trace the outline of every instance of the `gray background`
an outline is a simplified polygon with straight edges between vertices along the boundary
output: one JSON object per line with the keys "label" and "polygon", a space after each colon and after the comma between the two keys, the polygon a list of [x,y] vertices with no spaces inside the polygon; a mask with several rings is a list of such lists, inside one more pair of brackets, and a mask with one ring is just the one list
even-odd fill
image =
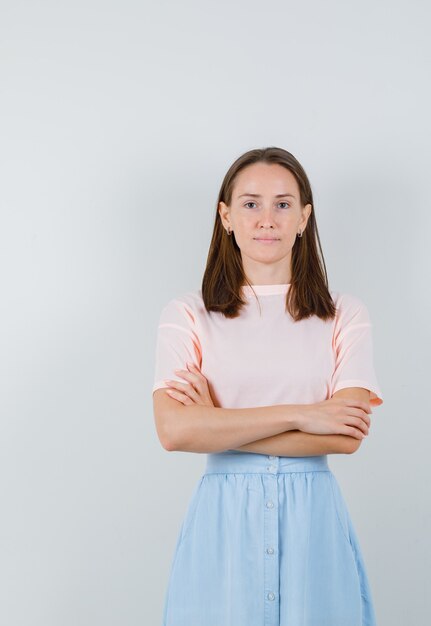
{"label": "gray background", "polygon": [[429,359],[430,347],[429,239],[430,93],[429,3],[417,1],[297,2],[148,2],[120,1],[28,2],[1,2],[0,51],[1,194],[0,265],[1,277],[0,622],[12,626],[93,626],[161,624],[164,595],[175,541],[191,492],[204,467],[205,455],[165,451],[158,441],[153,420],[151,391],[157,318],[163,305],[178,293],[199,288],[212,230],[217,193],[227,168],[244,150],[276,144],[292,152],[306,168],[315,196],[315,207],[331,288],[356,294],[367,303],[374,326],[376,368],[385,403],[374,410],[370,435],[355,455],[331,455],[329,462],[339,481],[363,548],[380,626],[428,625],[431,604],[426,589],[430,567]]}

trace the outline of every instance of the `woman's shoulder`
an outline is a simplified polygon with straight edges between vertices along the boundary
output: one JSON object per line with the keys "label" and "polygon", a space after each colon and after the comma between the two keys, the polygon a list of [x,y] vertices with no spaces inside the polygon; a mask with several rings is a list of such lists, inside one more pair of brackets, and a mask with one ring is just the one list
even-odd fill
{"label": "woman's shoulder", "polygon": [[161,318],[185,318],[190,322],[195,322],[197,317],[204,312],[205,309],[202,297],[202,293],[200,289],[196,290],[192,290],[176,294],[167,301],[165,303],[162,307]]}
{"label": "woman's shoulder", "polygon": [[350,292],[346,292],[337,290],[332,290],[331,288],[330,293],[333,300],[336,305],[345,306],[356,306],[365,305],[364,301],[357,295]]}
{"label": "woman's shoulder", "polygon": [[179,304],[185,306],[198,306],[203,302],[201,289],[196,290],[191,290],[175,294],[166,302],[165,306],[174,306]]}
{"label": "woman's shoulder", "polygon": [[330,293],[336,307],[336,318],[345,320],[349,319],[353,320],[353,318],[361,319],[363,321],[368,321],[369,318],[368,309],[363,299],[357,295],[350,292],[346,292],[337,290],[330,290]]}

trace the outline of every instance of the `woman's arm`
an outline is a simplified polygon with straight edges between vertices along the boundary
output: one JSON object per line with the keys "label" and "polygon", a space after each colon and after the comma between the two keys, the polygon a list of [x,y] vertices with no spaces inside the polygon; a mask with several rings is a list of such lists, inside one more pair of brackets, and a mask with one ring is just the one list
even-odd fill
{"label": "woman's arm", "polygon": [[169,451],[204,452],[208,453],[219,452],[230,449],[297,428],[301,420],[301,411],[304,405],[284,404],[258,407],[230,409],[196,404],[185,405],[181,402],[169,396],[163,387],[154,391],[153,396],[153,404],[157,432],[163,447]]}
{"label": "woman's arm", "polygon": [[[360,446],[360,440],[356,437],[343,434],[317,434],[300,431],[304,418],[312,410],[313,404],[284,404],[259,407],[227,409],[211,405],[197,404],[188,396],[175,390],[178,400],[168,395],[166,389],[156,389],[153,394],[153,402],[157,433],[164,448],[169,451],[205,452],[210,453],[233,449],[284,456],[311,456],[329,453],[351,453]],[[360,401],[369,406],[369,391],[362,388],[345,388],[336,392],[333,396],[341,396]],[[197,392],[193,392],[187,387],[183,387],[193,399]],[[192,404],[183,404],[182,398],[186,398]]]}
{"label": "woman's arm", "polygon": [[347,454],[354,452],[360,444],[360,440],[354,438],[348,435],[336,434],[323,435],[304,432],[297,430],[291,430],[277,435],[261,439],[241,446],[235,449],[241,451],[280,456],[290,456],[295,457],[342,453]]}
{"label": "woman's arm", "polygon": [[[310,456],[341,453],[348,454],[355,452],[359,447],[362,440],[348,435],[340,434],[316,434],[300,431],[302,430],[291,430],[277,435],[264,438],[241,446],[234,449],[245,451],[278,456]],[[341,389],[334,393],[332,397],[345,397],[362,401],[369,402],[370,398],[370,393],[368,389],[357,387],[350,387]]]}

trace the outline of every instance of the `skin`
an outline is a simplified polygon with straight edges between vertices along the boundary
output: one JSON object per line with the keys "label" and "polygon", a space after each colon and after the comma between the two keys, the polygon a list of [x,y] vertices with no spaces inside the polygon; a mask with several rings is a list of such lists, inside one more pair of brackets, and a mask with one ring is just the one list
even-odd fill
{"label": "skin", "polygon": [[[305,230],[312,207],[311,203],[301,207],[298,183],[294,175],[284,167],[278,164],[255,163],[243,169],[238,175],[233,189],[231,205],[220,202],[218,209],[223,226],[232,230],[241,253],[244,270],[251,284],[278,284],[291,282],[291,254],[298,232]],[[255,240],[256,237],[276,237],[281,240],[272,244],[264,244]],[[279,194],[290,194],[294,196],[275,197]],[[255,197],[242,194],[257,194],[261,197]]]}
{"label": "skin", "polygon": [[[250,283],[259,285],[291,283],[291,253],[298,233],[305,230],[312,208],[311,203],[301,207],[298,183],[293,174],[279,164],[255,163],[245,168],[238,174],[234,187],[230,207],[221,201],[218,210],[223,226],[233,232],[241,253],[244,270]],[[273,455],[309,455],[331,453],[351,453],[358,449],[363,437],[368,435],[370,422],[369,390],[361,388],[340,389],[329,399],[323,402],[309,405],[302,405],[299,428],[248,443],[235,449]],[[160,405],[158,413],[163,414],[162,405],[169,409],[169,401],[185,405],[198,404],[203,406],[214,407],[208,386],[208,381],[194,364],[189,363],[186,370],[177,370],[175,374],[184,379],[184,383],[168,380],[169,389],[155,391],[155,404]],[[256,241],[260,237],[273,237],[278,239],[275,243],[267,244]],[[171,397],[166,399],[165,393]]]}

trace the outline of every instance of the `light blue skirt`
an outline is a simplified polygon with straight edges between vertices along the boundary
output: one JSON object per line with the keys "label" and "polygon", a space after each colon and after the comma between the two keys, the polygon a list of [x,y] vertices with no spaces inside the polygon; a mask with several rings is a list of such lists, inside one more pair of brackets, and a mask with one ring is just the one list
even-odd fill
{"label": "light blue skirt", "polygon": [[233,450],[208,454],[206,467],[194,490],[176,543],[165,600],[163,626],[376,626],[371,592],[357,536],[337,480],[328,465],[327,456],[301,457],[270,456]]}

